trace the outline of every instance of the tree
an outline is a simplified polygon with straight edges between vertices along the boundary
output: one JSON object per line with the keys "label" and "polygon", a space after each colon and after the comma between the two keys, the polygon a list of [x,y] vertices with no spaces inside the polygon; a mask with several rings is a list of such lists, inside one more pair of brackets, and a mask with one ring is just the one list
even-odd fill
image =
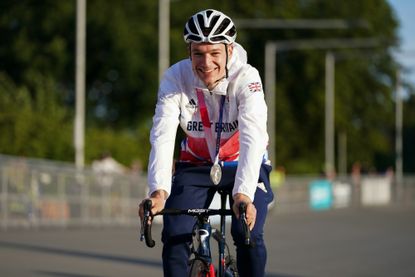
{"label": "tree", "polygon": [[[185,1],[171,1],[171,60],[171,64],[187,57],[188,53],[182,37],[183,27],[189,16],[202,9],[211,8],[222,10],[234,19],[243,18],[295,19],[299,18],[318,19],[322,18],[361,19],[368,21],[369,28],[355,28],[340,30],[308,30],[304,29],[266,30],[238,29],[238,40],[248,51],[248,61],[264,75],[264,45],[269,40],[309,39],[335,37],[377,37],[383,44],[362,57],[354,50],[345,50],[340,53],[344,58],[336,61],[336,130],[348,134],[349,166],[354,160],[382,169],[393,163],[394,149],[394,101],[392,97],[395,81],[395,71],[398,66],[390,54],[391,49],[398,46],[397,31],[398,23],[388,2],[384,0],[325,1],[321,0],[293,1],[257,0],[254,5],[249,0],[233,1]],[[75,14],[76,1],[26,0],[19,1],[3,0],[0,4],[0,74],[1,78],[0,113],[0,130],[8,135],[0,137],[0,152],[11,154],[66,160],[73,160],[72,129],[74,106]],[[116,158],[127,164],[138,157],[145,163],[149,147],[148,137],[158,86],[158,1],[110,1],[88,0],[87,5],[87,83],[86,160],[91,162],[102,150],[111,150]],[[315,173],[321,171],[324,161],[324,52],[312,50],[290,52],[278,54],[276,120],[277,163],[285,165],[289,173]],[[408,111],[405,115],[405,136],[415,127],[414,115]],[[411,110],[413,93],[405,105],[405,111]],[[406,157],[405,163],[414,164],[415,157]],[[64,136],[54,132],[61,128]]]}
{"label": "tree", "polygon": [[0,152],[6,154],[39,157],[51,159],[66,160],[73,156],[72,143],[72,125],[68,119],[70,114],[67,108],[61,105],[57,97],[56,90],[56,85],[52,79],[41,76],[33,76],[29,80],[34,90],[30,90],[28,87],[15,85],[6,75],[0,73],[0,134]]}

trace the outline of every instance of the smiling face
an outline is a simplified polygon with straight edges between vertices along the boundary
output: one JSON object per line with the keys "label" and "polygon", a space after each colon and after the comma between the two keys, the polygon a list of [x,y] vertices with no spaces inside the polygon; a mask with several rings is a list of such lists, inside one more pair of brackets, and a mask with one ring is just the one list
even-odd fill
{"label": "smiling face", "polygon": [[192,63],[193,70],[194,70],[198,77],[202,80],[209,90],[211,90],[217,85],[219,81],[225,77],[226,73],[226,48],[228,49],[228,59],[230,59],[232,54],[233,46],[229,44],[227,48],[224,44],[196,43],[191,43],[190,48],[190,52]]}

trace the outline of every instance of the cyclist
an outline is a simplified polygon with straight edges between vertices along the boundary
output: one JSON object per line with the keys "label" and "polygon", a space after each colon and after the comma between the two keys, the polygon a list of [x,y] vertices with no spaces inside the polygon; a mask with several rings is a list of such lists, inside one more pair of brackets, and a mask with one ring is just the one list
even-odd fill
{"label": "cyclist", "polygon": [[[160,85],[150,138],[152,147],[150,154],[148,170],[149,196],[153,203],[152,212],[154,213],[165,208],[208,208],[217,189],[228,189],[232,195],[231,204],[237,218],[239,202],[247,202],[247,221],[251,231],[251,240],[254,246],[245,246],[241,224],[233,216],[231,230],[236,247],[238,269],[241,276],[264,276],[266,260],[266,250],[263,238],[263,229],[267,212],[267,205],[274,199],[269,182],[269,173],[271,169],[266,153],[268,135],[266,130],[267,110],[261,81],[258,71],[247,63],[247,55],[242,46],[235,42],[237,32],[232,20],[221,12],[209,8],[194,14],[185,24],[184,39],[188,46],[189,58],[178,62],[166,71]],[[162,252],[164,276],[186,276],[188,271],[189,246],[194,219],[187,216],[164,216],[164,224],[162,233],[163,251]],[[174,147],[177,129],[179,123],[187,137],[182,141],[179,160],[173,165]],[[143,209],[140,203],[139,214],[143,218]]]}

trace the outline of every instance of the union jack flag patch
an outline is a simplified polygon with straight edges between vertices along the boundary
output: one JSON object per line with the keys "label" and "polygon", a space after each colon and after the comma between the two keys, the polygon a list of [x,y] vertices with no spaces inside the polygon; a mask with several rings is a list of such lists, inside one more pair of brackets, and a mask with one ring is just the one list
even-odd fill
{"label": "union jack flag patch", "polygon": [[255,82],[248,84],[248,87],[251,92],[257,92],[262,90],[262,86],[260,82]]}

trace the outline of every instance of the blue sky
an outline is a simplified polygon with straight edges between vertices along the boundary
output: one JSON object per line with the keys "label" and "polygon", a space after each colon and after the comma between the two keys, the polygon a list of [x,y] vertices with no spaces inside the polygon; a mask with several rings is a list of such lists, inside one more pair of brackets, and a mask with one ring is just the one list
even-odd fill
{"label": "blue sky", "polygon": [[412,53],[404,56],[400,58],[401,63],[411,68],[413,72],[409,75],[405,77],[407,77],[415,83],[415,0],[389,0],[388,2],[391,4],[401,24],[399,32],[401,39],[401,50],[405,51],[411,51]]}

